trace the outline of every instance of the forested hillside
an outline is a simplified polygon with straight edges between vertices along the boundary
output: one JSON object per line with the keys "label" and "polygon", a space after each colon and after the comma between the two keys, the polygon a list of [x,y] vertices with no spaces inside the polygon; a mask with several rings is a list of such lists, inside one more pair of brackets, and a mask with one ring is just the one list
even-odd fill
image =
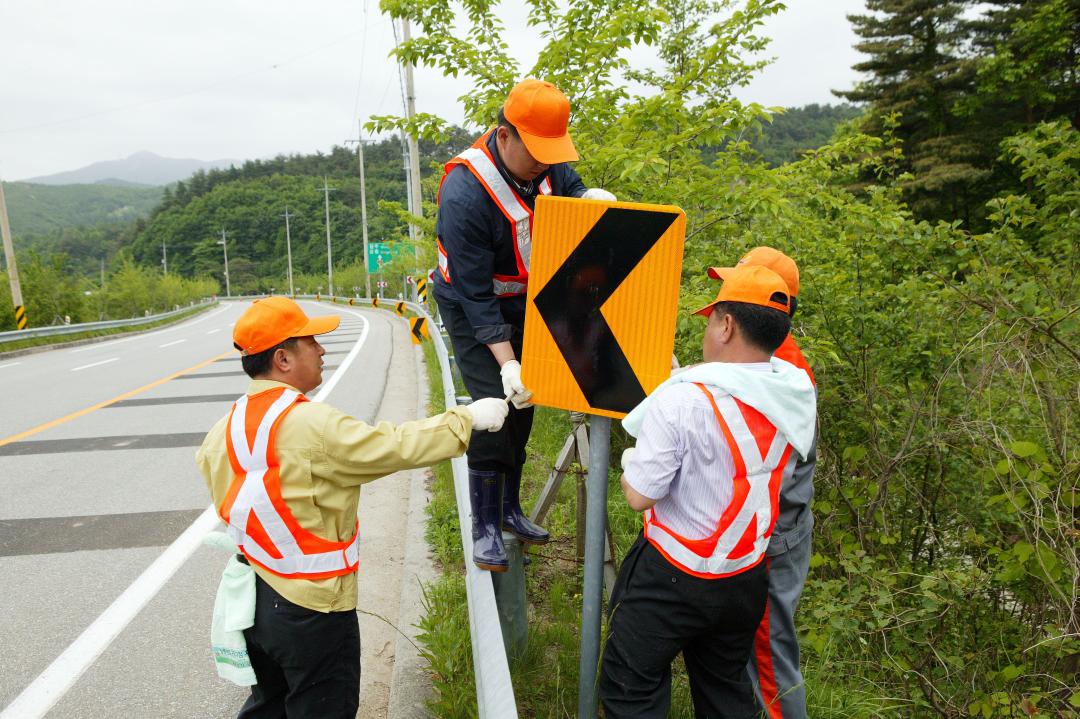
{"label": "forested hillside", "polygon": [[810,104],[803,107],[790,107],[779,113],[773,114],[769,122],[763,124],[759,135],[752,140],[751,144],[767,164],[773,167],[798,160],[802,153],[828,144],[841,123],[851,120],[862,114],[861,110],[851,105]]}
{"label": "forested hillside", "polygon": [[[284,212],[289,209],[294,273],[326,272],[326,235],[323,176],[330,186],[330,223],[335,265],[347,266],[363,259],[358,157],[355,149],[335,147],[327,154],[294,156],[247,162],[238,168],[197,173],[188,180],[170,187],[148,221],[139,226],[130,250],[137,261],[151,263],[159,259],[163,242],[169,250],[170,268],[186,276],[219,274],[223,258],[219,241],[224,228],[229,245],[230,261],[241,288],[255,289],[259,279],[283,278],[286,273],[286,230]],[[366,185],[370,242],[397,241],[408,235],[406,228],[392,209],[379,206],[382,202],[405,203],[405,183],[400,142],[396,137],[369,145],[365,150]],[[471,134],[456,129],[445,143],[422,143],[421,176],[430,175],[446,158],[472,141]]]}
{"label": "forested hillside", "polygon": [[99,184],[47,185],[18,182],[4,182],[4,188],[12,231],[19,237],[34,237],[58,232],[68,228],[85,227],[102,224],[118,224],[149,216],[162,199],[162,188],[147,186],[120,186]]}

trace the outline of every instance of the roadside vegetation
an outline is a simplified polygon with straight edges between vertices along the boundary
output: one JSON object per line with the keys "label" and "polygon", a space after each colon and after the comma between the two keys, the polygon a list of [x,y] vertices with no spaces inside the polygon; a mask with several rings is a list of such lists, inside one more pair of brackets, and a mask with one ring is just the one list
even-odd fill
{"label": "roadside vegetation", "polygon": [[[760,22],[782,6],[773,0],[531,3],[531,19],[547,44],[533,68],[519,68],[503,44],[496,6],[470,3],[465,36],[444,0],[382,1],[384,11],[411,18],[418,30],[399,56],[469,78],[474,90],[462,99],[469,124],[489,125],[507,91],[522,74],[548,78],[572,97],[574,134],[585,184],[612,190],[620,199],[680,205],[689,216],[675,353],[683,363],[698,359],[702,326],[684,313],[716,294],[703,268],[735,261],[748,248],[765,243],[789,252],[800,263],[804,283],[794,329],[817,374],[821,425],[812,568],[799,613],[811,717],[1068,717],[1080,709],[1080,567],[1076,525],[1080,494],[1080,242],[1080,86],[1076,61],[1080,44],[1080,5],[1062,0],[995,2],[990,9],[965,2],[867,2],[868,16],[854,21],[868,59],[858,98],[865,114],[841,127],[829,143],[777,168],[765,163],[747,142],[771,111],[732,95],[759,68]],[[513,672],[521,716],[559,717],[575,715],[581,571],[574,557],[574,496],[571,477],[547,521],[556,541],[532,554],[529,570],[530,647]],[[447,574],[431,589],[424,637],[437,679],[436,716],[475,716],[460,557],[445,475],[436,474],[431,538]],[[570,426],[565,413],[541,409],[531,442],[525,495],[534,499]],[[612,472],[609,514],[619,557],[637,532],[639,518],[626,510]],[[410,129],[437,138],[449,128],[440,118],[422,114],[413,119],[375,117],[373,127]],[[662,62],[653,70],[631,66],[623,57],[633,44],[650,45]],[[683,682],[677,681],[674,717],[691,716]],[[615,435],[612,457],[617,458],[626,437]]]}

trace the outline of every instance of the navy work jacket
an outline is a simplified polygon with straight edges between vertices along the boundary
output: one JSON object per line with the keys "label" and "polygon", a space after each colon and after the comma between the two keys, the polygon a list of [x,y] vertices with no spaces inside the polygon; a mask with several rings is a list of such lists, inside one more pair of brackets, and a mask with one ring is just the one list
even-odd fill
{"label": "navy work jacket", "polygon": [[[526,299],[524,295],[499,299],[494,293],[493,274],[517,274],[514,235],[509,222],[471,171],[461,164],[453,167],[441,186],[436,231],[447,254],[450,285],[436,272],[434,292],[441,298],[459,304],[472,327],[477,341],[487,344],[511,340],[513,327],[523,327]],[[496,165],[509,184],[529,207],[533,208],[540,183],[546,177],[550,178],[553,196],[580,197],[586,189],[579,175],[566,163],[555,164],[535,179],[524,193],[508,174],[498,153],[494,131],[487,144]]]}

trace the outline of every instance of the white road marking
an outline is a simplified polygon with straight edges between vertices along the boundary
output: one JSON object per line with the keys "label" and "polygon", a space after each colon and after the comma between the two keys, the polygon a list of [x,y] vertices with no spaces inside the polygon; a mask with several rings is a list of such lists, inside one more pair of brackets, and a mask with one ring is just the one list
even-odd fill
{"label": "white road marking", "polygon": [[0,368],[3,368],[18,365],[22,363],[20,362],[12,362],[6,364],[0,365]]}
{"label": "white road marking", "polygon": [[[0,713],[0,719],[40,719],[62,698],[87,669],[163,587],[200,545],[203,537],[220,522],[212,504],[71,644]],[[368,335],[369,321],[357,312],[342,310],[358,317],[364,322],[364,329],[353,348],[313,400],[322,401],[328,396],[360,351]]]}
{"label": "white road marking", "polygon": [[140,339],[146,339],[164,333],[186,328],[227,311],[231,307],[227,306],[216,311],[189,322],[184,322],[179,325],[151,332],[118,339],[105,341],[100,343],[95,343],[87,346],[72,350],[71,353],[77,353],[101,349],[110,349],[113,345]]}
{"label": "white road marking", "polygon": [[85,365],[80,366],[72,369],[71,372],[78,371],[110,363],[118,360],[118,357],[108,359]]}
{"label": "white road marking", "polygon": [[44,716],[49,710],[68,690],[91,663],[98,657],[173,575],[201,543],[202,538],[218,524],[219,520],[212,506],[208,507],[87,629],[0,713],[0,719],[36,719]]}
{"label": "white road marking", "polygon": [[184,339],[180,339],[171,342],[160,345],[159,348],[164,348],[179,344],[187,341]]}
{"label": "white road marking", "polygon": [[210,331],[205,334],[209,335],[214,334],[222,330],[220,329],[222,328],[215,328],[217,329],[210,330]]}

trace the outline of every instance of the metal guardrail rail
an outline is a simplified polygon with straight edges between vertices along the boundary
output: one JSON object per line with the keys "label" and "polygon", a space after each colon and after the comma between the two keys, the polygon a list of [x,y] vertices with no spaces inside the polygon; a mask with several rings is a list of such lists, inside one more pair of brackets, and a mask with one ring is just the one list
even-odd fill
{"label": "metal guardrail rail", "polygon": [[[518,719],[518,715],[490,572],[478,569],[471,561],[465,561],[465,577],[471,642],[479,719]],[[473,549],[468,481],[468,470],[466,457],[451,460],[462,545],[465,558],[471,557]],[[406,307],[415,314],[427,320],[440,367],[446,408],[457,406],[455,386],[450,367],[449,354],[444,339],[433,319],[421,305],[408,301],[404,301]],[[340,304],[341,300],[349,301],[349,297],[320,297],[320,301]],[[352,297],[354,304],[370,306],[370,299]],[[313,295],[297,297],[313,299]],[[401,301],[387,299],[388,303]]]}
{"label": "metal guardrail rail", "polygon": [[0,332],[0,345],[7,342],[46,336],[59,336],[97,330],[110,329],[148,324],[182,314],[196,308],[208,306],[214,304],[218,300],[205,300],[199,303],[168,312],[147,316],[127,319],[30,328],[22,330]]}

